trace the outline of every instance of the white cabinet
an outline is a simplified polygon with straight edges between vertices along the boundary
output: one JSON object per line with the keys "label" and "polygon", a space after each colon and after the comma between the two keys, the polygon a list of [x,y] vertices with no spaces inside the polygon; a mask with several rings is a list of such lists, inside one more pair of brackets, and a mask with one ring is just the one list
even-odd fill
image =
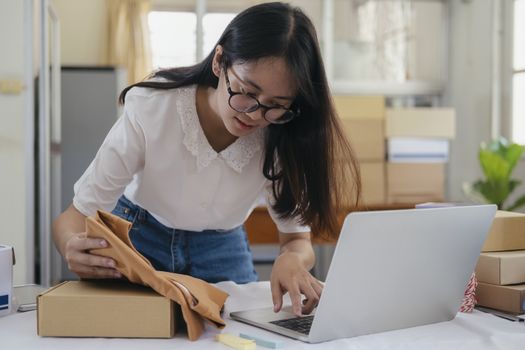
{"label": "white cabinet", "polygon": [[[51,279],[52,249],[50,223],[54,208],[51,207],[51,194],[54,188],[50,176],[52,168],[58,165],[51,152],[60,142],[60,135],[59,22],[50,0],[1,0],[0,5],[0,88],[0,137],[0,223],[0,242],[14,246],[17,259],[14,272],[14,284],[32,283],[37,279],[47,286]],[[9,87],[22,86],[21,90]]]}

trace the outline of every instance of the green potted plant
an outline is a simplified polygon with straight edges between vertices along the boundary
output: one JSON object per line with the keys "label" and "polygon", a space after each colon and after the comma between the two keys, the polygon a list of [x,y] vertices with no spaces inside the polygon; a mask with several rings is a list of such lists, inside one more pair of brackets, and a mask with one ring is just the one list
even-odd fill
{"label": "green potted plant", "polygon": [[479,152],[479,161],[484,174],[484,178],[473,183],[463,183],[463,190],[466,195],[477,202],[492,203],[497,205],[500,210],[514,211],[525,204],[525,195],[521,196],[511,204],[507,206],[505,203],[512,192],[520,185],[522,181],[511,178],[511,174],[521,157],[524,151],[523,147],[515,143],[510,143],[504,138],[499,138],[489,143],[482,143]]}

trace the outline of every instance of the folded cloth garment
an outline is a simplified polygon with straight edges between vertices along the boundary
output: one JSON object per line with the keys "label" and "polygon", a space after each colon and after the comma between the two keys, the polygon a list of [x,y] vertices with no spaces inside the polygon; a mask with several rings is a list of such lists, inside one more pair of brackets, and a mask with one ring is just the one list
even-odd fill
{"label": "folded cloth garment", "polygon": [[117,270],[131,282],[148,286],[160,294],[172,300],[180,305],[183,317],[187,325],[188,339],[197,340],[203,332],[204,326],[204,320],[208,320],[218,328],[223,328],[225,323],[220,314],[228,294],[200,279],[185,275],[155,270],[149,261],[134,248],[129,237],[130,223],[119,217],[104,211],[98,211],[95,217],[86,217],[86,228],[87,236],[91,238],[104,238],[109,244],[108,248],[92,249],[93,254],[110,257],[117,262]]}

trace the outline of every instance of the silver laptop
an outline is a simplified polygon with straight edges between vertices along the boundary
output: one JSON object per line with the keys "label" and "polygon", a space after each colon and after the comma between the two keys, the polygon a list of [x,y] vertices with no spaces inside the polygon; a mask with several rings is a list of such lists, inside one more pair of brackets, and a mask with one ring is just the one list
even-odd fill
{"label": "silver laptop", "polygon": [[289,307],[276,314],[271,308],[232,312],[230,318],[307,342],[314,343],[452,320],[459,309],[467,283],[474,269],[483,244],[491,225],[496,209],[496,205],[480,205],[442,208],[418,209],[350,213],[346,218],[331,263],[322,295],[314,314],[298,318],[291,312]]}

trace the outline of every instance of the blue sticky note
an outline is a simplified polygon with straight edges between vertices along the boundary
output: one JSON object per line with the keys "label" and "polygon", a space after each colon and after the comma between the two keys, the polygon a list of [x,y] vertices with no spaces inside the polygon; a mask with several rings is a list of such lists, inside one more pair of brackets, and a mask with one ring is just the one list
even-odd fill
{"label": "blue sticky note", "polygon": [[242,338],[247,339],[254,340],[256,344],[262,347],[264,347],[274,349],[280,349],[284,347],[284,342],[277,340],[272,340],[263,338],[259,336],[255,336],[246,334],[245,333],[241,333],[238,335]]}

